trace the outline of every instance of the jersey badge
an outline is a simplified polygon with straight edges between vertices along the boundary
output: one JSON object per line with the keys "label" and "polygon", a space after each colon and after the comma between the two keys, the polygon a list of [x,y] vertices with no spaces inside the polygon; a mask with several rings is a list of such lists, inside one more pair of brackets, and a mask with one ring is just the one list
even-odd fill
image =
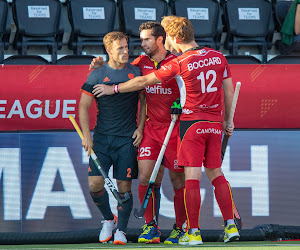
{"label": "jersey badge", "polygon": [[129,72],[128,77],[129,79],[133,79],[134,78],[134,74],[130,73]]}

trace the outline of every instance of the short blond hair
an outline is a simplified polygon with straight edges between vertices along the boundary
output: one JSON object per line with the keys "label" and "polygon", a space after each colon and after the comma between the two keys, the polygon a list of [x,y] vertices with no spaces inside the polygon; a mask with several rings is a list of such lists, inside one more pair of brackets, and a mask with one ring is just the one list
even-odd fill
{"label": "short blond hair", "polygon": [[172,15],[170,16],[163,16],[162,19],[161,24],[164,28],[175,19],[179,17],[177,16]]}
{"label": "short blond hair", "polygon": [[185,43],[187,43],[191,42],[195,40],[194,35],[194,29],[192,24],[187,18],[183,17],[179,17],[175,18],[164,27],[167,34],[168,35],[173,38],[175,37],[179,39],[181,41]]}
{"label": "short blond hair", "polygon": [[113,31],[113,32],[108,33],[104,36],[103,41],[106,51],[107,50],[112,48],[112,43],[115,41],[119,41],[123,39],[126,39],[128,42],[128,36],[122,32],[117,31]]}

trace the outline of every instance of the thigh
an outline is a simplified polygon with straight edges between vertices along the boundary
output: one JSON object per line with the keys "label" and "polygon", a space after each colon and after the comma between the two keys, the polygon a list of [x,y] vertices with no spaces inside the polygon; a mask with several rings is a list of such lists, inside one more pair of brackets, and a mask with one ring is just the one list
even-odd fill
{"label": "thigh", "polygon": [[194,121],[180,121],[180,141],[178,145],[178,166],[197,167],[202,167],[203,158],[205,153],[206,141],[207,136],[204,134],[200,134],[196,132],[204,126],[204,122]]}
{"label": "thigh", "polygon": [[222,124],[218,123],[208,123],[206,129],[206,131],[208,131],[206,143],[206,148],[204,158],[204,164],[205,168],[220,168],[222,163],[221,156],[222,133]]}
{"label": "thigh", "polygon": [[145,125],[143,133],[143,138],[141,144],[139,145],[138,160],[152,160],[156,161],[156,160],[158,157],[161,147],[158,140],[157,139],[156,131],[149,125],[149,122],[148,121]]}
{"label": "thigh", "polygon": [[[102,170],[107,174],[112,164],[112,160],[110,156],[109,143],[107,136],[94,134],[94,144],[93,149],[95,153],[99,160]],[[91,157],[89,159],[89,176],[102,176],[100,172]]]}
{"label": "thigh", "polygon": [[174,128],[168,143],[165,151],[164,158],[164,164],[170,171],[177,172],[183,172],[184,170],[183,168],[178,165],[177,152],[177,147],[179,132],[179,124],[176,124]]}
{"label": "thigh", "polygon": [[113,161],[113,177],[118,180],[126,180],[126,181],[137,178],[137,149],[133,144],[133,139],[130,137],[125,137],[115,136],[111,145],[111,152],[110,150],[111,157]]}

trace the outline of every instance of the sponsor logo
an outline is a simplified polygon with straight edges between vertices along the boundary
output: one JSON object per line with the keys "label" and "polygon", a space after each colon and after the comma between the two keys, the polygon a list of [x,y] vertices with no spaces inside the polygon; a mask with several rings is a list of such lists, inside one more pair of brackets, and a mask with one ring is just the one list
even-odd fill
{"label": "sponsor logo", "polygon": [[207,50],[203,49],[196,52],[199,54],[203,54],[207,52],[205,51]]}
{"label": "sponsor logo", "polygon": [[201,104],[203,105],[198,106],[202,109],[215,108],[219,106],[219,104],[215,104],[210,106],[205,105],[207,104]]}
{"label": "sponsor logo", "polygon": [[196,132],[198,134],[215,134],[220,135],[222,134],[222,130],[213,128],[208,128],[206,129],[197,129]]}
{"label": "sponsor logo", "polygon": [[222,62],[220,58],[218,57],[213,57],[209,58],[206,58],[202,60],[197,61],[187,64],[188,70],[191,71],[195,69],[201,68],[213,65],[216,65],[219,64],[219,66]]}
{"label": "sponsor logo", "polygon": [[103,81],[103,82],[107,82],[111,80],[106,76]]}
{"label": "sponsor logo", "polygon": [[190,114],[194,112],[193,111],[185,108],[183,110],[182,108],[182,113],[186,114]]}
{"label": "sponsor logo", "polygon": [[170,65],[165,65],[161,67],[164,71],[169,70],[173,69],[172,68],[172,65],[168,64]]}
{"label": "sponsor logo", "polygon": [[152,86],[147,86],[145,89],[146,93],[157,94],[169,95],[172,94],[172,89],[170,88],[163,88],[163,87],[159,85],[156,85]]}
{"label": "sponsor logo", "polygon": [[144,68],[151,69],[152,69],[154,68],[150,66],[146,66],[145,64]]}

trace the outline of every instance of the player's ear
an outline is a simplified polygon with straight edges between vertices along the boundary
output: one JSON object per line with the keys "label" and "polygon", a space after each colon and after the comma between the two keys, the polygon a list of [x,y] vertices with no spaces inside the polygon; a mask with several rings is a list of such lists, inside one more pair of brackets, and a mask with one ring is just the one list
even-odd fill
{"label": "player's ear", "polygon": [[177,37],[174,37],[175,43],[178,44],[181,42]]}
{"label": "player's ear", "polygon": [[160,35],[157,39],[159,43],[163,43],[163,37],[161,36]]}

